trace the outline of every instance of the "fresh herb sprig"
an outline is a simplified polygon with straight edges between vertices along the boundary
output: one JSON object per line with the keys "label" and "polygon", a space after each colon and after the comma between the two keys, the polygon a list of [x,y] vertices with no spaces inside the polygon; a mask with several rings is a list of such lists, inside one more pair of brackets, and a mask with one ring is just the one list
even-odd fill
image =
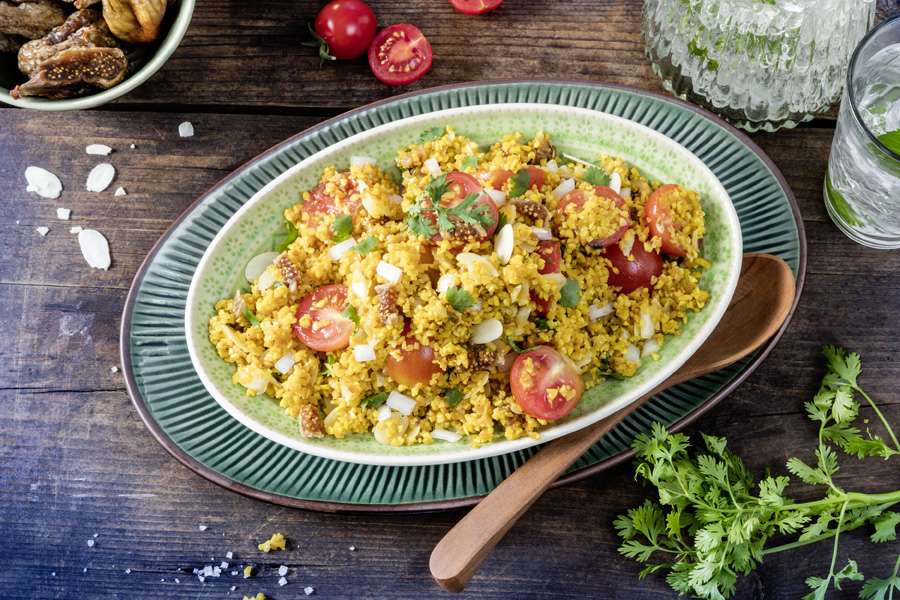
{"label": "fresh herb sprig", "polygon": [[452,232],[458,224],[479,225],[486,228],[492,224],[492,219],[488,212],[487,206],[482,203],[476,203],[479,194],[471,193],[453,206],[443,206],[441,202],[443,196],[450,190],[450,184],[446,179],[445,174],[431,180],[426,188],[427,198],[419,198],[407,213],[407,225],[411,232],[422,237],[433,237],[438,231],[447,232]]}
{"label": "fresh herb sprig", "polygon": [[[824,351],[829,369],[815,398],[805,405],[807,414],[819,427],[814,465],[792,456],[786,464],[788,471],[806,484],[823,487],[826,493],[816,501],[796,502],[785,493],[791,479],[785,475],[768,476],[757,483],[740,458],[726,449],[726,439],[703,434],[704,449],[692,449],[686,435],[668,432],[662,424],[654,424],[650,433],[638,436],[634,443],[638,458],[635,475],[657,487],[658,501],[648,501],[616,519],[614,524],[622,541],[619,552],[645,565],[639,576],[667,570],[666,581],[679,593],[717,600],[733,595],[738,575],[750,573],[769,555],[824,540],[833,540],[830,567],[825,577],[810,577],[805,581],[812,590],[804,599],[822,600],[830,588],[840,589],[845,582],[864,579],[853,559],[837,569],[839,535],[868,523],[875,527],[872,542],[896,540],[900,514],[887,509],[900,502],[900,490],[883,493],[847,492],[834,480],[839,468],[835,446],[853,455],[890,458],[900,453],[895,433],[870,397],[857,385],[861,367],[859,356],[829,345]],[[860,409],[856,395],[866,399],[886,430],[890,443],[869,432],[864,435],[852,424]],[[861,598],[882,600],[900,586],[900,557],[888,579],[872,579],[863,586]],[[794,541],[773,547],[765,546],[775,534],[798,535]]]}

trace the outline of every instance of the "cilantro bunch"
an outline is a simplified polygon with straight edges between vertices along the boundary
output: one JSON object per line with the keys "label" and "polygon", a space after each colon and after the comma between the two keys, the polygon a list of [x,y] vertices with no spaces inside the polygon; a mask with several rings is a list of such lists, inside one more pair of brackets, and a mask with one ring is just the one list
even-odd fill
{"label": "cilantro bunch", "polygon": [[[888,509],[900,502],[900,490],[874,494],[846,491],[833,479],[839,468],[836,448],[854,456],[890,458],[900,454],[900,445],[894,432],[872,399],[858,384],[861,367],[859,356],[828,345],[824,350],[828,371],[816,396],[804,405],[808,417],[818,425],[818,442],[810,462],[794,456],[787,461],[786,469],[797,478],[824,491],[820,499],[797,503],[785,493],[791,479],[784,475],[769,475],[757,482],[739,457],[729,451],[724,438],[703,434],[703,448],[693,450],[686,435],[670,432],[656,422],[649,434],[642,434],[633,442],[637,455],[636,477],[645,480],[657,488],[659,502],[649,501],[617,518],[614,524],[621,539],[620,553],[645,565],[639,577],[666,570],[666,580],[677,592],[711,600],[725,599],[733,594],[738,576],[752,572],[767,555],[830,539],[832,548],[829,570],[823,577],[810,577],[805,581],[812,591],[804,599],[823,600],[831,587],[840,590],[843,583],[865,579],[854,560],[837,569],[839,534],[867,524],[873,525],[872,542],[895,541],[900,513]],[[900,555],[887,579],[868,579],[859,594],[864,600],[890,600],[900,588]],[[871,406],[887,434],[887,440],[854,424],[860,409],[859,396]],[[796,536],[793,541],[776,546],[766,546],[774,535]]]}
{"label": "cilantro bunch", "polygon": [[433,237],[439,230],[443,232],[451,232],[460,224],[479,226],[486,228],[490,227],[493,221],[487,207],[482,203],[474,203],[478,198],[478,193],[470,193],[458,203],[453,206],[443,206],[441,202],[444,195],[449,191],[450,185],[444,174],[430,180],[426,188],[427,197],[419,198],[407,212],[407,226],[412,233],[424,237]]}

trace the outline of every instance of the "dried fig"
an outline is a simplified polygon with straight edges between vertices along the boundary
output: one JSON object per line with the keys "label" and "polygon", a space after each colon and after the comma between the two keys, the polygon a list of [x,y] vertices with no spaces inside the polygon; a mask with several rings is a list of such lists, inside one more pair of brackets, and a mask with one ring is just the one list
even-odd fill
{"label": "dried fig", "polygon": [[121,40],[137,44],[150,42],[156,39],[167,7],[167,0],[103,0],[103,16],[113,34]]}

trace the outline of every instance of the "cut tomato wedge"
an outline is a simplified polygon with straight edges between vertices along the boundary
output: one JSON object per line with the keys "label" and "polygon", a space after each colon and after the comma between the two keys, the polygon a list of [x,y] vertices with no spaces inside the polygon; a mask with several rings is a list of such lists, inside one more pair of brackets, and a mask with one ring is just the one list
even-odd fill
{"label": "cut tomato wedge", "polygon": [[451,4],[458,12],[469,15],[478,15],[487,13],[493,11],[502,4],[502,0],[450,0]]}
{"label": "cut tomato wedge", "polygon": [[682,257],[687,255],[686,250],[673,240],[672,234],[676,228],[668,198],[670,193],[678,190],[678,186],[674,184],[664,184],[650,195],[645,205],[644,218],[651,234],[661,239],[661,250],[672,257]]}
{"label": "cut tomato wedge", "polygon": [[[611,246],[620,240],[630,225],[630,218],[626,218],[626,221],[611,235],[601,239],[592,240],[587,244],[594,248],[605,248]],[[578,211],[582,208],[587,199],[583,191],[576,189],[566,194],[560,201],[557,209],[564,214],[566,206],[573,204]],[[598,196],[612,200],[619,208],[626,209],[626,204],[623,198],[609,187],[605,186],[595,186],[594,191]]]}
{"label": "cut tomato wedge", "polygon": [[[468,174],[460,172],[452,172],[445,175],[449,190],[441,199],[441,205],[447,208],[455,207],[471,194],[479,194],[472,205],[472,209],[481,210],[488,217],[486,225],[465,223],[454,217],[450,218],[455,224],[454,229],[448,234],[450,238],[465,241],[473,239],[484,240],[490,239],[496,231],[499,220],[499,210],[491,198],[486,194],[482,193],[482,187],[474,177]],[[435,241],[439,241],[444,238],[445,234],[439,231],[431,238]],[[436,217],[431,213],[428,218],[436,225]]]}
{"label": "cut tomato wedge", "polygon": [[417,384],[428,384],[433,375],[442,371],[433,359],[435,355],[432,348],[421,344],[411,336],[406,336],[406,344],[412,346],[410,350],[402,350],[399,360],[389,353],[386,363],[386,369],[390,377],[397,383],[411,387]]}
{"label": "cut tomato wedge", "polygon": [[622,251],[620,244],[613,244],[605,249],[605,256],[616,270],[609,270],[608,283],[613,286],[619,288],[621,292],[627,294],[641,287],[650,288],[652,284],[652,277],[659,277],[662,272],[662,258],[658,253],[645,251],[643,243],[639,239],[635,238],[630,254],[633,260],[629,260]]}
{"label": "cut tomato wedge", "polygon": [[[490,187],[500,191],[503,187],[514,174],[512,171],[504,169],[495,169],[489,174],[487,182]],[[529,188],[533,187],[542,188],[545,177],[545,171],[539,167],[533,166],[528,166],[524,168],[529,172]]]}
{"label": "cut tomato wedge", "polygon": [[517,355],[510,372],[510,384],[514,399],[525,412],[534,417],[547,420],[556,420],[569,414],[576,406],[584,391],[584,383],[574,364],[565,356],[550,346],[537,346]]}
{"label": "cut tomato wedge", "polygon": [[347,347],[355,326],[351,319],[343,314],[348,307],[347,288],[339,284],[320,286],[304,297],[298,306],[296,313],[297,322],[293,326],[293,334],[309,348],[321,352],[328,352],[342,349]]}
{"label": "cut tomato wedge", "polygon": [[384,28],[376,35],[369,48],[368,57],[370,68],[378,80],[389,85],[405,85],[418,80],[430,69],[432,62],[432,47],[422,32],[412,24],[395,24]]}

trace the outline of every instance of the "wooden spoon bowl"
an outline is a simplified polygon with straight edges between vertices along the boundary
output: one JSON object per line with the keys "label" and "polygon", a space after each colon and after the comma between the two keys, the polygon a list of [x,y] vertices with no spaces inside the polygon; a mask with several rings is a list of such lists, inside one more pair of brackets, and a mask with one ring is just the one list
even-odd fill
{"label": "wooden spoon bowl", "polygon": [[432,551],[429,565],[433,578],[448,591],[461,591],[493,548],[513,525],[556,479],[618,423],[652,396],[672,386],[730,365],[747,356],[757,349],[780,328],[790,311],[796,291],[794,277],[788,265],[778,257],[764,254],[746,254],[743,260],[740,278],[729,307],[714,331],[701,347],[675,373],[647,395],[614,414],[586,428],[550,442],[491,492],[448,532]]}

